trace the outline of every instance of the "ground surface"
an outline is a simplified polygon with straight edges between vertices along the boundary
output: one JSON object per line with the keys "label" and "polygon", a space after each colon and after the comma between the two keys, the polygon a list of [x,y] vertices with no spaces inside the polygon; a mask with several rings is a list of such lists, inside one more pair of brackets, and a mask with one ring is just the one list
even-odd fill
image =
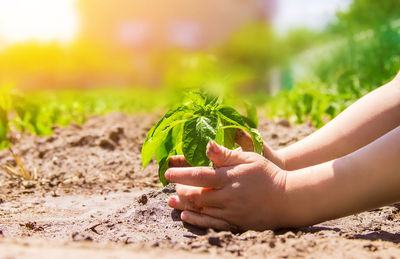
{"label": "ground surface", "polygon": [[[92,117],[82,126],[74,125],[64,128],[55,128],[55,134],[45,137],[13,134],[14,150],[24,161],[28,169],[37,174],[39,181],[31,182],[14,179],[0,171],[0,258],[53,258],[57,256],[61,258],[123,258],[129,256],[140,258],[162,257],[167,258],[181,258],[189,256],[193,258],[234,256],[284,258],[303,257],[323,258],[328,257],[361,258],[400,258],[400,205],[394,205],[305,228],[288,230],[256,232],[252,231],[237,234],[199,229],[182,223],[179,219],[179,212],[170,209],[166,204],[166,200],[174,191],[173,185],[161,189],[157,177],[157,166],[153,163],[143,171],[140,160],[140,150],[147,131],[159,116],[155,115],[129,115],[114,113],[106,116]],[[290,144],[311,133],[313,128],[306,125],[294,127],[284,120],[276,122],[264,120],[259,124],[264,138],[273,148],[279,148]],[[16,165],[8,150],[0,151],[0,163]]]}

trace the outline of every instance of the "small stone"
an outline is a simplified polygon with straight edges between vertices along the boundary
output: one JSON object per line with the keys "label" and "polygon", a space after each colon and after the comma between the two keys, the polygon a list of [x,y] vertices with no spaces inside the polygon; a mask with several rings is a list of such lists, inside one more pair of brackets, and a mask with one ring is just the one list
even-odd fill
{"label": "small stone", "polygon": [[141,195],[138,199],[137,198],[138,203],[143,205],[147,204],[148,200],[148,198],[146,194]]}

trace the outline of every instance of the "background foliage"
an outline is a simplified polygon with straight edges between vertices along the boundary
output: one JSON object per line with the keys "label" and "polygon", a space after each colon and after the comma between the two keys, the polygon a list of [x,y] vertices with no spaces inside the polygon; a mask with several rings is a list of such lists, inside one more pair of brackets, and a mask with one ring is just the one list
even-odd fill
{"label": "background foliage", "polygon": [[[180,100],[183,92],[201,87],[225,97],[227,103],[237,107],[244,98],[266,111],[269,117],[287,118],[296,123],[310,122],[317,127],[321,127],[361,96],[392,79],[400,69],[400,2],[396,0],[375,1],[371,0],[354,0],[349,9],[338,13],[335,21],[322,31],[313,31],[303,28],[293,30],[284,35],[278,35],[269,25],[256,23],[246,25],[233,34],[229,39],[215,47],[202,51],[168,49],[152,54],[151,67],[155,71],[154,86],[127,86],[118,78],[139,76],[131,67],[132,60],[127,59],[119,50],[110,50],[89,42],[78,41],[71,45],[26,43],[12,46],[0,52],[0,147],[8,146],[7,135],[10,129],[42,135],[51,134],[53,125],[65,126],[74,121],[81,124],[90,115],[118,111],[133,113],[163,110]],[[278,67],[283,91],[274,96],[268,95],[271,79],[271,71]],[[44,89],[55,86],[65,90],[29,90],[30,84],[42,84]],[[296,65],[301,68],[301,73],[296,72]],[[16,79],[20,79],[25,83],[21,85]],[[92,89],[92,85],[104,87]],[[79,88],[85,84],[85,91]]]}

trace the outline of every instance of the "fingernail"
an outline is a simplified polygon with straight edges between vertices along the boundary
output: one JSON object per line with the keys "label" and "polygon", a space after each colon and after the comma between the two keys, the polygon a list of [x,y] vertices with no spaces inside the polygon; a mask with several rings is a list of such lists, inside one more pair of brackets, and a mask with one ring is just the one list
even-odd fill
{"label": "fingernail", "polygon": [[170,178],[171,174],[169,170],[168,169],[165,173],[165,177],[169,182],[170,180]]}
{"label": "fingernail", "polygon": [[181,220],[185,221],[186,219],[187,221],[188,216],[186,211],[183,211],[181,214]]}
{"label": "fingernail", "polygon": [[171,207],[175,207],[176,205],[176,198],[174,197],[170,197],[168,201],[168,205]]}

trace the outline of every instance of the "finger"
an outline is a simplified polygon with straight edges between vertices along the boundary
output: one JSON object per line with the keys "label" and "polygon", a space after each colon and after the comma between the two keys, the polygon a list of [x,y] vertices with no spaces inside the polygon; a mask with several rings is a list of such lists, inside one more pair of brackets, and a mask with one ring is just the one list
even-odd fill
{"label": "finger", "polygon": [[253,141],[250,135],[246,132],[242,130],[238,129],[236,135],[235,142],[241,147],[243,151],[246,151],[250,152],[254,151],[254,148]]}
{"label": "finger", "polygon": [[234,166],[237,165],[246,163],[250,163],[255,161],[254,154],[249,152],[242,152],[235,150],[231,150],[219,145],[215,142],[214,141],[210,141],[207,146],[207,151],[206,153],[208,158],[213,162],[215,166],[220,167]]}
{"label": "finger", "polygon": [[176,188],[177,196],[173,196],[169,199],[168,204],[172,207],[176,209],[183,210],[189,210],[201,212],[204,207],[210,207],[223,208],[224,206],[225,196],[223,191],[207,188],[196,187],[181,185],[177,185]]}
{"label": "finger", "polygon": [[169,167],[190,167],[190,165],[187,161],[183,155],[178,155],[174,156],[171,156],[169,160]]}
{"label": "finger", "polygon": [[182,221],[186,222],[193,225],[205,228],[211,228],[219,230],[228,230],[235,231],[238,229],[237,228],[226,221],[221,219],[215,218],[207,215],[189,211],[184,211],[181,213],[181,217]]}
{"label": "finger", "polygon": [[[203,213],[207,208],[211,208],[212,207],[201,206],[203,205],[197,203],[194,201],[186,200],[183,198],[179,198],[179,196],[172,196],[174,197],[170,197],[168,201],[168,205],[172,208],[183,211],[184,210],[192,211],[194,212]],[[220,209],[221,208],[215,207],[216,208]]]}
{"label": "finger", "polygon": [[192,186],[214,188],[219,189],[224,187],[226,183],[230,181],[228,174],[232,174],[234,169],[231,167],[216,168],[206,167],[179,167],[177,168],[171,168],[166,171],[165,176],[168,181],[174,183],[178,183]]}

